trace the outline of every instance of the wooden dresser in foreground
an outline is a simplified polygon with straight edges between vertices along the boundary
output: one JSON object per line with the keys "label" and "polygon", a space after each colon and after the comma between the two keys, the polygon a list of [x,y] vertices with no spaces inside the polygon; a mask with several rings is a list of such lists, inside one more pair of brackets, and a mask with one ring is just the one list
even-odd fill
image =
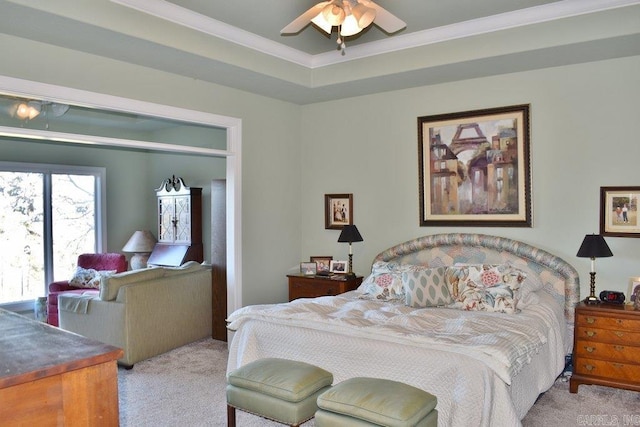
{"label": "wooden dresser in foreground", "polygon": [[348,291],[355,290],[362,283],[363,277],[359,276],[348,278],[345,275],[330,277],[296,275],[287,275],[289,282],[289,301],[299,298],[313,298],[323,296],[328,296],[337,295]]}
{"label": "wooden dresser in foreground", "polygon": [[0,426],[119,426],[117,359],[124,355],[121,349],[68,332],[49,325],[26,318],[15,313],[0,309]]}
{"label": "wooden dresser in foreground", "polygon": [[579,384],[594,384],[640,391],[640,311],[634,310],[632,305],[618,305],[608,304],[588,305],[581,303],[576,307],[575,318],[575,330],[573,360],[574,371],[570,381],[570,393],[577,393]]}

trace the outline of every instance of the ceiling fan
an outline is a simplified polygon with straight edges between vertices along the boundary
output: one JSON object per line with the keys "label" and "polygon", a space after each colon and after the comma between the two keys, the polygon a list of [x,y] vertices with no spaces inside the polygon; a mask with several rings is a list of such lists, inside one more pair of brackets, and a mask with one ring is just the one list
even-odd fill
{"label": "ceiling fan", "polygon": [[281,34],[296,34],[303,30],[311,22],[330,35],[334,26],[338,28],[338,43],[341,47],[344,55],[345,44],[343,38],[357,34],[373,23],[387,33],[391,34],[406,28],[406,23],[372,1],[368,0],[331,0],[317,3],[281,30]]}

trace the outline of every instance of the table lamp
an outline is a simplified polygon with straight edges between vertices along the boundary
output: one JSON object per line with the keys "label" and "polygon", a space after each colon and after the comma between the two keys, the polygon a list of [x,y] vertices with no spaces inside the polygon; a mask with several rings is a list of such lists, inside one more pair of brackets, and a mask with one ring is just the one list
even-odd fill
{"label": "table lamp", "polygon": [[596,304],[600,302],[595,295],[595,258],[606,257],[611,257],[613,255],[604,238],[600,235],[592,234],[585,235],[585,237],[576,256],[591,259],[591,269],[590,274],[591,278],[590,283],[590,292],[589,296],[585,298],[584,302],[587,304]]}
{"label": "table lamp", "polygon": [[355,276],[352,267],[352,242],[361,242],[364,240],[355,225],[347,225],[343,227],[343,228],[339,237],[338,242],[349,242],[349,260],[347,276]]}
{"label": "table lamp", "polygon": [[147,267],[147,263],[149,256],[153,250],[157,241],[156,239],[150,231],[145,230],[143,231],[135,231],[134,233],[122,249],[123,252],[127,252],[134,253],[130,260],[131,269],[134,270],[145,268]]}

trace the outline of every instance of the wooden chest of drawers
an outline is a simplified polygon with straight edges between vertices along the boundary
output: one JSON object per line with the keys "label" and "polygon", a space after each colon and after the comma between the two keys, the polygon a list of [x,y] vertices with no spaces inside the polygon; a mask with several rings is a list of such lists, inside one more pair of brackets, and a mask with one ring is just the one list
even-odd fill
{"label": "wooden chest of drawers", "polygon": [[631,305],[613,305],[609,304],[589,305],[582,303],[576,308],[573,360],[574,371],[570,381],[570,393],[577,393],[579,384],[594,384],[640,391],[640,311],[635,311]]}
{"label": "wooden chest of drawers", "polygon": [[289,285],[289,301],[299,298],[311,298],[325,296],[337,295],[349,291],[357,289],[363,280],[362,276],[348,278],[345,276],[337,276],[337,278],[314,276],[288,275]]}

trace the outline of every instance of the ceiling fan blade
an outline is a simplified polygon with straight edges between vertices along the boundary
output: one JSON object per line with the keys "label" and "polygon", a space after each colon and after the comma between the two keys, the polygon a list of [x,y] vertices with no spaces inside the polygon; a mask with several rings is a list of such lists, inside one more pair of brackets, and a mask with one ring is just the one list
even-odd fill
{"label": "ceiling fan blade", "polygon": [[330,1],[325,1],[317,4],[312,7],[305,12],[281,30],[280,34],[295,34],[299,32],[312,22],[310,21],[319,14],[326,5],[330,3]]}
{"label": "ceiling fan blade", "polygon": [[385,9],[371,1],[359,1],[369,7],[376,9],[376,15],[373,23],[379,27],[386,32],[391,34],[406,28],[406,23],[398,18],[394,15],[389,12]]}

